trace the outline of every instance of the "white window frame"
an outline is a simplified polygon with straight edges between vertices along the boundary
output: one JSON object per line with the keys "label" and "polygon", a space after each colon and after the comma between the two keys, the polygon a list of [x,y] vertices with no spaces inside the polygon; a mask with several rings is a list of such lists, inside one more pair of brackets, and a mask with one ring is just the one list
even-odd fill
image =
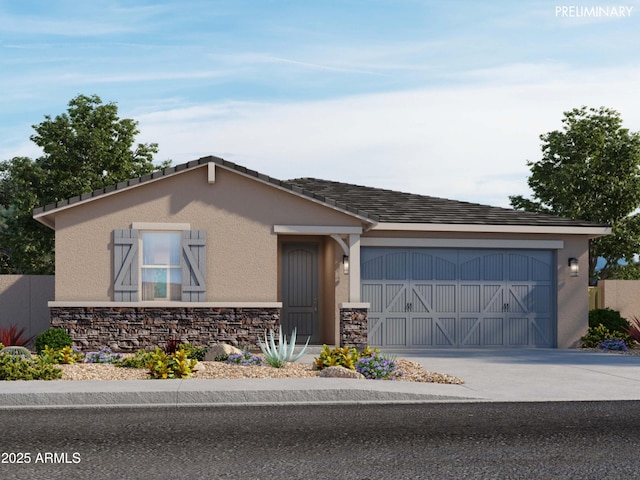
{"label": "white window frame", "polygon": [[[179,250],[180,265],[144,265],[144,258],[143,237],[145,233],[180,233],[185,230],[190,230],[190,224],[156,223],[134,222],[131,228],[139,231],[138,243],[139,259],[139,263],[138,267],[139,271],[139,297],[141,302],[166,301],[180,301],[170,299],[171,291],[171,270],[179,270],[181,276],[183,263],[182,254],[182,238],[180,235]],[[155,297],[149,300],[144,298],[144,291],[143,287],[144,279],[144,271],[151,269],[166,269],[167,273],[166,286],[166,290],[167,296],[163,298]],[[182,282],[180,282],[181,293],[182,293]]]}

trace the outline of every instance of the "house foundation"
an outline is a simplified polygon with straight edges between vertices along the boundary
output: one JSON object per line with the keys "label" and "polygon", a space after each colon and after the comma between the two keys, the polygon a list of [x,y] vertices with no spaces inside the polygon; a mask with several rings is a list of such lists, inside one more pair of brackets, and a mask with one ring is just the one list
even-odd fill
{"label": "house foundation", "polygon": [[88,307],[50,307],[50,327],[65,329],[73,339],[75,346],[83,350],[98,350],[106,345],[115,352],[132,352],[142,349],[162,348],[172,339],[198,346],[208,346],[222,342],[239,347],[255,346],[259,337],[263,337],[266,330],[279,328],[281,309],[277,307],[257,308],[229,307],[225,308],[189,307]]}
{"label": "house foundation", "polygon": [[368,345],[368,308],[360,305],[352,306],[348,304],[342,304],[340,307],[340,346],[354,347],[358,349],[361,349]]}

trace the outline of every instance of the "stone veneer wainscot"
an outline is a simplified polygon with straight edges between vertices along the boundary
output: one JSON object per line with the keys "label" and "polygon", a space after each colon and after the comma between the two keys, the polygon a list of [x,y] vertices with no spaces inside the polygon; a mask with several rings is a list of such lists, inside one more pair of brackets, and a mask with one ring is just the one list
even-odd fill
{"label": "stone veneer wainscot", "polygon": [[368,312],[369,304],[347,303],[339,305],[340,311],[340,346],[354,347],[358,349],[361,349],[368,345]]}
{"label": "stone veneer wainscot", "polygon": [[272,306],[250,307],[225,307],[143,306],[104,306],[50,306],[50,325],[54,328],[63,328],[72,336],[75,346],[85,350],[97,350],[105,346],[119,352],[133,352],[139,349],[151,349],[156,346],[163,347],[169,339],[176,339],[182,342],[188,342],[195,346],[207,346],[220,342],[226,343],[236,346],[255,346],[259,336],[263,336],[266,330],[279,328],[281,308]]}

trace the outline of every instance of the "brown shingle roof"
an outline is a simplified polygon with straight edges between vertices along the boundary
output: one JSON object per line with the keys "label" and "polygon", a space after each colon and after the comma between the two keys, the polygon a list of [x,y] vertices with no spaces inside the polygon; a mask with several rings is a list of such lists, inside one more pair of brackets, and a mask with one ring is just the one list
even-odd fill
{"label": "brown shingle roof", "polygon": [[350,212],[375,222],[394,223],[509,225],[585,227],[607,226],[601,224],[478,204],[376,188],[311,178],[302,178],[284,181],[257,172],[218,157],[208,156],[186,163],[98,190],[42,207],[37,208],[33,211],[34,216],[38,215],[109,194],[190,169],[199,167],[211,162],[249,176],[342,210]]}

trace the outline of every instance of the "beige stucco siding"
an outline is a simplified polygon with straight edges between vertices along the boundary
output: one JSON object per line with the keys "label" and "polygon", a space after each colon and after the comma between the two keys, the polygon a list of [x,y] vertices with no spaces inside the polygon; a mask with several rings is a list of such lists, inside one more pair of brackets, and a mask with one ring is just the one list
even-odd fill
{"label": "beige stucco siding", "polygon": [[223,168],[216,168],[216,178],[213,184],[207,183],[207,168],[204,166],[66,209],[55,214],[56,234],[56,301],[109,301],[113,299],[113,277],[112,230],[130,228],[133,222],[178,223],[189,223],[192,230],[205,230],[207,234],[207,301],[238,301],[269,302],[278,300],[278,275],[277,236],[273,231],[273,225],[330,225],[361,226],[360,222],[353,217]]}

